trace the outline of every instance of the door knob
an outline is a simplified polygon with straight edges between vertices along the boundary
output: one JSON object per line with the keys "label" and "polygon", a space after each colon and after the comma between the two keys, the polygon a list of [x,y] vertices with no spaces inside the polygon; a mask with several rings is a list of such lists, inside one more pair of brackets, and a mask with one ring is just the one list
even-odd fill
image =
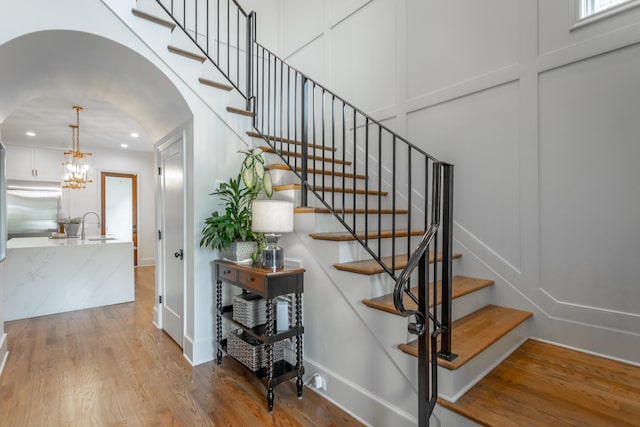
{"label": "door knob", "polygon": [[179,251],[174,253],[175,258],[179,258],[179,259],[183,260],[183,251],[181,248]]}

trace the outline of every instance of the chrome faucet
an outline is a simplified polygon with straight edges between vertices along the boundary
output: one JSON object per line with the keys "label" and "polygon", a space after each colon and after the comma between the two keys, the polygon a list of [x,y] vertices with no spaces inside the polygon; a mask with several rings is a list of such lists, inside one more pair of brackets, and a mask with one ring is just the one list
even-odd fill
{"label": "chrome faucet", "polygon": [[100,219],[99,215],[95,212],[91,211],[89,211],[82,216],[82,221],[81,236],[81,240],[85,240],[86,239],[85,230],[85,220],[86,216],[90,214],[94,214],[97,218],[98,222],[97,221],[98,228],[100,225]]}

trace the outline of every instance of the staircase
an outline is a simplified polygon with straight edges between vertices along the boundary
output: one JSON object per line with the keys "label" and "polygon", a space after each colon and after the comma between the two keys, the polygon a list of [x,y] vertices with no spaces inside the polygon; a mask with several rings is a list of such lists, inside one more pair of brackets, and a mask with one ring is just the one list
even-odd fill
{"label": "staircase", "polygon": [[[275,198],[295,201],[297,215],[304,215],[313,226],[308,235],[314,241],[335,246],[333,268],[355,287],[380,282],[374,297],[362,298],[362,308],[386,319],[388,315],[404,324],[415,338],[407,340],[404,330],[397,330],[397,349],[388,355],[400,365],[406,365],[402,358],[418,358],[417,366],[418,424],[427,425],[437,399],[454,402],[526,340],[531,313],[491,304],[493,280],[453,275],[454,263],[463,262],[463,254],[453,252],[453,167],[432,157],[303,74],[284,63],[255,40],[255,13],[247,14],[234,2],[211,1],[218,9],[218,26],[197,27],[201,20],[184,13],[184,2],[141,0],[131,12],[139,18],[172,30],[168,51],[207,69],[198,80],[199,85],[227,94],[230,103],[225,109],[228,120],[250,143],[263,149],[274,184]],[[416,372],[411,369],[404,373],[409,378],[416,378]]]}

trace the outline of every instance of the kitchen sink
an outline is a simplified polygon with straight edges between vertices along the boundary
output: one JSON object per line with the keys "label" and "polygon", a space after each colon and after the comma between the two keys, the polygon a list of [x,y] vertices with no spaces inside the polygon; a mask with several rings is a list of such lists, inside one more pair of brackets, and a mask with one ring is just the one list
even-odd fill
{"label": "kitchen sink", "polygon": [[89,241],[101,241],[116,240],[116,238],[114,237],[90,237],[86,239]]}

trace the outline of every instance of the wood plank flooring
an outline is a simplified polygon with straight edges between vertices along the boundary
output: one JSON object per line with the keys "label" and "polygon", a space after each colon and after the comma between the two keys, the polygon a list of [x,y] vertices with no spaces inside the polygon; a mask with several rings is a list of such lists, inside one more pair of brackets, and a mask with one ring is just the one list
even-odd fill
{"label": "wood plank flooring", "polygon": [[17,427],[51,426],[345,426],[362,424],[305,386],[302,400],[297,399],[294,382],[280,384],[275,390],[274,413],[269,415],[266,405],[264,385],[228,356],[224,358],[221,368],[212,362],[193,367],[183,358],[181,349],[163,332],[152,325],[152,312],[154,296],[154,267],[138,267],[136,271],[136,302],[16,321],[5,323],[10,354],[0,381],[0,426]]}
{"label": "wood plank flooring", "polygon": [[529,340],[454,404],[439,399],[441,405],[464,415],[485,426],[505,427],[574,426],[578,427],[613,426],[640,426],[640,367],[610,360],[533,340]]}

